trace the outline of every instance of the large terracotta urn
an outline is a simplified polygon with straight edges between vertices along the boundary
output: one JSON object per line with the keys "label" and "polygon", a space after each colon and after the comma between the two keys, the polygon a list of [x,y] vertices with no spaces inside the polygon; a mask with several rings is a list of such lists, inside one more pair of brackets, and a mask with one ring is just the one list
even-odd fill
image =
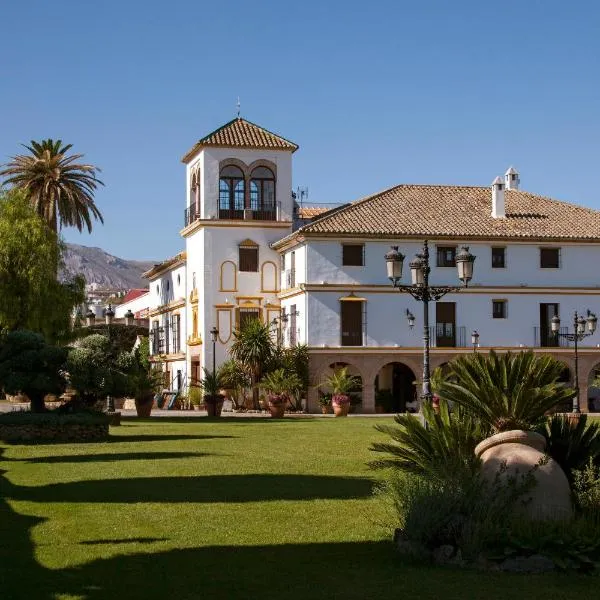
{"label": "large terracotta urn", "polygon": [[572,514],[571,493],[569,484],[565,474],[557,462],[545,455],[546,439],[538,433],[519,430],[512,430],[493,435],[476,446],[475,452],[482,462],[482,472],[486,480],[493,481],[501,470],[500,478],[517,477],[519,481],[523,481],[522,477],[532,472],[536,485],[523,496],[523,512],[531,518],[538,520],[559,520],[569,518]]}

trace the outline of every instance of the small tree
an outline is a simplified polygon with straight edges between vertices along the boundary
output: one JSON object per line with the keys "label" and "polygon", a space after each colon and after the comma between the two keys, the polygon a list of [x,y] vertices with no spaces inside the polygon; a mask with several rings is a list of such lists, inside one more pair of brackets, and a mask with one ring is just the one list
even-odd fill
{"label": "small tree", "polygon": [[94,334],[81,340],[78,347],[71,350],[67,363],[67,367],[72,387],[77,391],[84,403],[91,404],[109,395],[119,395],[126,392],[127,383],[124,373],[111,353],[109,339],[102,335]]}
{"label": "small tree", "polygon": [[162,370],[153,366],[149,359],[149,341],[147,337],[142,339],[140,345],[130,352],[124,352],[120,354],[117,360],[117,364],[120,378],[122,373],[125,379],[124,391],[132,396],[137,402],[148,402],[152,400],[154,396],[161,388],[164,378]]}
{"label": "small tree", "polygon": [[234,359],[230,359],[221,365],[221,370],[223,381],[223,388],[231,391],[231,399],[236,409],[242,408],[247,395],[246,391],[251,383],[251,378],[247,371],[241,363]]}
{"label": "small tree", "polygon": [[63,372],[67,356],[67,349],[47,344],[42,335],[29,331],[22,330],[4,334],[0,340],[0,386],[9,394],[23,393],[29,397],[32,412],[45,412],[44,398],[46,394],[59,394],[64,391],[66,383]]}

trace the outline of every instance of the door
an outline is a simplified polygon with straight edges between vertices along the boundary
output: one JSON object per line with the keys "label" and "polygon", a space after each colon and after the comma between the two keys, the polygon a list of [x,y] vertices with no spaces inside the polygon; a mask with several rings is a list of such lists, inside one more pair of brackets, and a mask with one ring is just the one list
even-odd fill
{"label": "door", "polygon": [[557,336],[553,335],[551,329],[551,319],[559,313],[559,303],[540,303],[540,336],[539,338],[541,347],[552,347],[557,345]]}
{"label": "door", "polygon": [[363,346],[363,317],[362,312],[363,310],[361,301],[341,301],[341,346]]}
{"label": "door", "polygon": [[456,345],[455,307],[455,302],[436,302],[436,343],[437,347],[455,347]]}

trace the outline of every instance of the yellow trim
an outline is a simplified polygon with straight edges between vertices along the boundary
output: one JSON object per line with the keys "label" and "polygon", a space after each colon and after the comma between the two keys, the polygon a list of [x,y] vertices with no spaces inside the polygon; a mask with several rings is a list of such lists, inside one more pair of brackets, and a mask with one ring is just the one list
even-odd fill
{"label": "yellow trim", "polygon": [[187,253],[184,251],[175,256],[160,263],[142,274],[142,277],[152,281],[159,275],[163,274],[167,271],[186,263]]}
{"label": "yellow trim", "polygon": [[341,297],[337,300],[342,301],[352,301],[365,302],[368,300],[366,299],[367,298],[355,296],[352,292],[351,294],[347,296]]}
{"label": "yellow trim", "polygon": [[265,322],[264,321],[264,316],[262,307],[257,305],[249,304],[240,305],[236,307],[235,314],[235,330],[239,329],[239,320],[240,309],[245,309],[250,308],[258,310],[258,318],[261,323]]}
{"label": "yellow trim", "polygon": [[263,296],[236,296],[236,299],[238,303],[243,300],[248,301],[257,301],[261,302],[263,300]]}
{"label": "yellow trim", "polygon": [[148,312],[150,317],[157,316],[173,310],[177,308],[181,308],[185,306],[186,302],[185,298],[182,298],[175,300],[168,304],[159,306],[159,307]]}
{"label": "yellow trim", "polygon": [[188,336],[187,345],[190,346],[195,346],[200,345],[203,343],[201,338],[199,337],[194,338],[190,336],[189,338]]}
{"label": "yellow trim", "polygon": [[233,306],[229,306],[226,308],[217,308],[216,315],[216,321],[218,325],[220,321],[219,314],[221,312],[227,314],[229,318],[229,335],[225,340],[221,335],[222,329],[219,325],[219,330],[218,339],[220,343],[225,344],[230,340],[233,334],[233,323],[232,314]]}
{"label": "yellow trim", "polygon": [[[279,277],[277,264],[273,261],[267,260],[262,263],[261,268],[261,292],[272,293],[276,293],[279,291],[278,286],[278,281]],[[274,289],[266,289],[264,285],[264,268],[268,263],[274,267],[274,279],[275,285]]]}
{"label": "yellow trim", "polygon": [[280,304],[276,304],[269,302],[267,302],[264,308],[268,310],[271,309],[275,309],[279,310],[281,309],[281,305]]}
{"label": "yellow trim", "polygon": [[247,247],[258,248],[259,244],[248,238],[238,244],[239,247]]}
{"label": "yellow trim", "polygon": [[[220,287],[219,292],[237,292],[237,266],[235,262],[231,260],[226,260],[221,263],[220,268]],[[234,275],[234,285],[233,289],[225,289],[223,286],[223,266],[227,263],[232,264],[234,269],[233,273]]]}
{"label": "yellow trim", "polygon": [[223,304],[214,304],[214,307],[217,308],[228,309],[230,310],[234,308],[234,305],[225,303]]}
{"label": "yellow trim", "polygon": [[208,220],[197,220],[180,231],[180,235],[185,238],[202,228],[208,226],[212,227],[245,228],[258,228],[289,229],[291,233],[292,221],[268,221],[252,220],[244,221],[234,220],[230,221],[226,220],[210,219]]}
{"label": "yellow trim", "polygon": [[172,362],[179,361],[187,359],[184,351],[179,353],[174,353],[157,355],[153,355],[149,357],[150,362]]}

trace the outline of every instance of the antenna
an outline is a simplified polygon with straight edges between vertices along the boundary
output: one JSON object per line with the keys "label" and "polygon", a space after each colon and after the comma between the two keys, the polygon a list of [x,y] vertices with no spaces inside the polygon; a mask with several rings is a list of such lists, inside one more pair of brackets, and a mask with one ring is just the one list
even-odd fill
{"label": "antenna", "polygon": [[240,115],[241,105],[239,96],[238,95],[236,107],[237,111],[237,118],[240,118]]}
{"label": "antenna", "polygon": [[302,187],[298,186],[296,194],[296,201],[301,204],[309,199],[308,198],[308,187]]}

